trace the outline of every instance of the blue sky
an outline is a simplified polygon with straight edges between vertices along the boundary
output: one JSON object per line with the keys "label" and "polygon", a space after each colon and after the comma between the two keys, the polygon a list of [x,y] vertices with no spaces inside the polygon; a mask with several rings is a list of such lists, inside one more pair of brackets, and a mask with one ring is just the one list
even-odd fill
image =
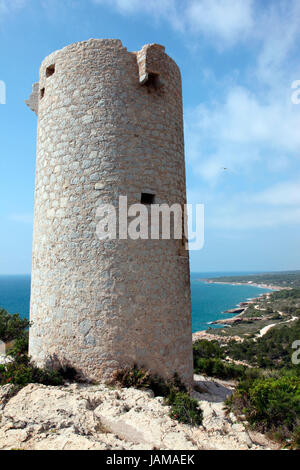
{"label": "blue sky", "polygon": [[6,105],[0,104],[1,139],[0,180],[0,274],[30,273],[31,264],[32,223],[35,161],[36,117],[24,104],[31,91],[32,82],[37,81],[40,63],[46,55],[70,43],[91,38],[120,38],[129,51],[139,50],[144,44],[156,42],[166,46],[166,52],[175,59],[182,71],[185,127],[187,177],[189,203],[205,203],[205,244],[202,250],[190,253],[192,271],[231,271],[300,269],[300,106],[292,103],[292,83],[300,78],[300,1],[293,0],[138,0],[0,0],[0,81],[5,82],[7,90]]}

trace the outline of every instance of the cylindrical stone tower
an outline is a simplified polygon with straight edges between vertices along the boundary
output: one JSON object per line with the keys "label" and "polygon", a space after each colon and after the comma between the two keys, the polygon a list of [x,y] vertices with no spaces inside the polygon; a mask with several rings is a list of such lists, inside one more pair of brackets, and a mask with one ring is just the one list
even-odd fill
{"label": "cylindrical stone tower", "polygon": [[128,205],[144,202],[148,210],[151,203],[163,204],[186,203],[181,75],[178,67],[159,44],[145,45],[140,52],[128,52],[119,40],[91,40],[70,45],[48,56],[41,65],[39,83],[34,85],[32,94],[27,103],[38,115],[38,126],[31,305],[30,354],[39,366],[54,357],[70,363],[89,379],[107,379],[115,369],[137,364],[165,377],[171,377],[176,372],[187,386],[192,383],[192,342],[189,267],[189,253],[184,248],[184,240],[99,240],[96,233],[97,219],[96,215],[98,204],[109,203],[117,207],[119,196],[128,196]]}

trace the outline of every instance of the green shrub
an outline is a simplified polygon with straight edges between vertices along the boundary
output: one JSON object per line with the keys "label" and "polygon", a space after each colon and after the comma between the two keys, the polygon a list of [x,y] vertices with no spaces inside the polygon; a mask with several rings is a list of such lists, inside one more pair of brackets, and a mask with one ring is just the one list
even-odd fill
{"label": "green shrub", "polygon": [[201,374],[226,380],[227,379],[235,379],[242,378],[246,369],[244,366],[226,362],[224,359],[226,357],[224,348],[220,346],[217,341],[200,340],[195,343],[193,347],[194,367],[195,373]]}
{"label": "green shrub", "polygon": [[224,358],[224,352],[217,341],[201,340],[199,340],[193,344],[193,350],[194,358],[204,358],[208,359],[213,358]]}
{"label": "green shrub", "polygon": [[32,364],[30,360],[27,356],[22,356],[13,361],[9,363],[4,365],[0,365],[0,385],[11,384],[17,385],[24,386],[31,383],[35,383],[47,385],[61,385],[65,382],[63,378],[58,371],[53,370],[41,369]]}
{"label": "green shrub", "polygon": [[78,372],[75,368],[70,365],[61,365],[57,370],[57,372],[65,381],[70,382],[81,382],[83,381],[81,377],[79,376]]}
{"label": "green shrub", "polygon": [[26,355],[28,354],[28,350],[29,336],[28,331],[24,331],[18,338],[14,340],[14,344],[13,345],[8,351],[8,355],[16,359],[21,356]]}
{"label": "green shrub", "polygon": [[201,426],[203,419],[203,414],[200,408],[197,400],[190,397],[187,393],[183,392],[178,392],[174,394],[170,394],[166,401],[167,405],[171,406],[170,417],[182,423],[187,424],[194,426]]}
{"label": "green shrub", "polygon": [[285,441],[292,440],[292,445],[299,446],[299,427],[300,405],[300,381],[299,377],[290,375],[290,373],[279,378],[277,374],[273,377],[263,377],[262,373],[260,378],[248,377],[239,384],[234,394],[227,403],[233,410],[241,414],[245,414],[248,421],[254,428],[261,432],[267,432],[274,438],[281,441]]}
{"label": "green shrub", "polygon": [[0,308],[0,339],[5,342],[13,341],[13,345],[7,353],[13,360],[5,365],[0,365],[0,385],[11,384],[18,386],[24,386],[30,383],[37,383],[47,385],[62,385],[66,379],[72,382],[77,379],[77,371],[69,364],[63,364],[59,363],[55,366],[49,363],[49,366],[42,369],[35,366],[28,356],[28,340],[29,336],[28,329],[30,325],[29,321],[21,318],[18,314],[12,315]]}
{"label": "green shrub", "polygon": [[296,377],[283,377],[278,379],[267,378],[263,380],[257,379],[248,390],[249,410],[249,420],[253,423],[263,425],[267,430],[274,426],[286,425],[288,429],[292,430],[297,417],[300,416],[300,379]]}
{"label": "green shrub", "polygon": [[0,340],[6,343],[16,339],[23,335],[25,330],[30,326],[30,322],[26,319],[22,319],[18,314],[10,314],[2,308],[0,308]]}
{"label": "green shrub", "polygon": [[64,365],[60,364],[56,367],[51,367],[39,368],[33,363],[28,355],[21,352],[24,345],[22,341],[16,343],[11,353],[12,361],[6,364],[0,366],[0,385],[11,384],[19,386],[24,386],[28,384],[33,383],[55,386],[62,385],[67,381],[72,382],[77,381],[78,375],[76,370],[68,364]]}
{"label": "green shrub", "polygon": [[198,358],[194,360],[194,367],[195,373],[200,374],[204,374],[211,377],[214,377],[225,380],[235,379],[239,379],[243,378],[245,373],[246,367],[242,365],[237,365],[232,363],[228,363],[219,359],[213,359],[215,358],[208,359],[202,358]]}
{"label": "green shrub", "polygon": [[262,368],[281,369],[285,368],[294,369],[300,377],[300,366],[293,365],[292,362],[291,357],[294,351],[292,348],[293,341],[300,339],[300,320],[297,320],[290,324],[283,324],[269,330],[263,337],[259,338],[255,341],[247,339],[241,343],[231,341],[224,349],[231,358],[238,360],[243,360],[253,366]]}

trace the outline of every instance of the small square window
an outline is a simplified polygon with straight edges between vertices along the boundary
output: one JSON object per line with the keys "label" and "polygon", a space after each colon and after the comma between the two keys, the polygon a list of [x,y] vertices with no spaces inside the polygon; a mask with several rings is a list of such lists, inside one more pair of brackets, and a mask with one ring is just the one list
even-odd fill
{"label": "small square window", "polygon": [[55,65],[54,64],[50,65],[50,66],[46,68],[46,76],[47,78],[51,76],[55,73]]}
{"label": "small square window", "polygon": [[45,88],[42,88],[40,91],[40,99],[42,99],[44,97],[45,93]]}
{"label": "small square window", "polygon": [[155,200],[155,196],[154,194],[146,193],[142,193],[141,196],[141,203],[147,205],[149,205],[154,204]]}

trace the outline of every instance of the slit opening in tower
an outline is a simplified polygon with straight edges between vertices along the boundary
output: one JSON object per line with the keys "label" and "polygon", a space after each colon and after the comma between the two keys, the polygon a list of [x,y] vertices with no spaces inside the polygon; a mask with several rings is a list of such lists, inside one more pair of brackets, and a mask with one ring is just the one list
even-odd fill
{"label": "slit opening in tower", "polygon": [[150,205],[154,204],[155,202],[155,194],[147,193],[142,193],[141,196],[141,204]]}
{"label": "slit opening in tower", "polygon": [[144,86],[148,87],[149,89],[151,88],[155,90],[157,90],[161,87],[160,86],[159,74],[155,73],[149,73],[148,76],[147,80],[144,82]]}
{"label": "slit opening in tower", "polygon": [[42,99],[45,95],[45,88],[42,88],[40,91],[40,99]]}
{"label": "slit opening in tower", "polygon": [[46,69],[46,76],[47,78],[51,76],[55,73],[55,64],[53,64],[49,66]]}

